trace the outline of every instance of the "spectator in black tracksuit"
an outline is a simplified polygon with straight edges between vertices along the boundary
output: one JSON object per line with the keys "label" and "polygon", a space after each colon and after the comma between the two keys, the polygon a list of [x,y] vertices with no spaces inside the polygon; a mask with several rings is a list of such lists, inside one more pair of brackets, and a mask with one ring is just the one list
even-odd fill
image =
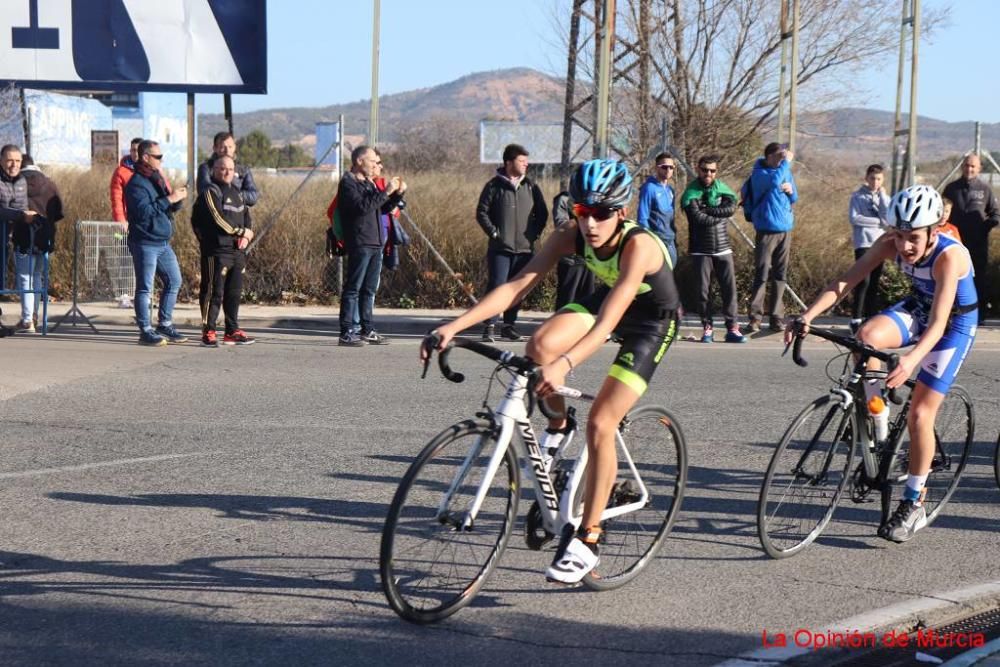
{"label": "spectator in black tracksuit", "polygon": [[253,236],[249,207],[244,202],[240,190],[234,185],[235,163],[229,156],[221,156],[214,161],[210,185],[199,195],[192,212],[191,222],[199,242],[201,254],[201,282],[199,297],[202,316],[202,346],[218,347],[216,325],[220,308],[224,311],[225,329],[223,345],[251,345],[255,340],[239,328],[238,315],[242,289],[242,276],[246,263],[245,249]]}
{"label": "spectator in black tracksuit", "polygon": [[[497,173],[485,186],[480,196],[475,219],[489,238],[487,255],[489,291],[508,281],[522,270],[533,255],[534,243],[541,234],[548,217],[548,212],[543,194],[538,186],[526,176],[528,164],[528,152],[521,145],[511,144],[504,148],[503,156],[504,166],[497,169]],[[519,303],[504,312],[501,336],[508,340],[521,340],[522,336],[514,329],[519,309]],[[497,317],[487,320],[483,334],[483,341],[494,342]]]}
{"label": "spectator in black tracksuit", "polygon": [[[337,197],[337,213],[340,217],[347,255],[347,269],[341,297],[339,345],[354,347],[385,344],[389,341],[374,330],[373,310],[383,259],[383,250],[386,243],[386,230],[382,223],[382,215],[389,213],[398,206],[406,189],[406,184],[397,176],[390,179],[383,192],[373,182],[381,172],[381,162],[375,150],[367,146],[360,146],[352,151],[352,169],[340,179]],[[354,321],[359,321],[360,331],[355,330]]]}
{"label": "spectator in black tracksuit", "polygon": [[702,342],[709,343],[714,342],[712,304],[710,297],[711,278],[714,272],[718,281],[722,298],[724,319],[727,330],[724,340],[729,343],[742,343],[747,342],[737,323],[737,294],[733,255],[728,232],[728,222],[735,210],[737,203],[736,194],[727,185],[717,178],[718,158],[714,156],[703,156],[698,161],[698,178],[690,182],[682,195],[681,204],[688,220],[690,230],[689,243],[689,252],[695,267],[695,275],[699,282],[697,310],[701,316],[703,327]]}
{"label": "spectator in black tracksuit", "polygon": [[[557,311],[568,304],[576,302],[589,296],[594,290],[594,274],[587,268],[583,257],[574,254],[560,258],[557,268],[557,290],[555,307]],[[556,195],[553,201],[552,210],[553,223],[557,228],[573,219],[572,204],[568,191],[563,191]]]}
{"label": "spectator in black tracksuit", "polygon": [[969,250],[975,274],[974,280],[979,300],[979,323],[983,324],[991,299],[991,290],[988,271],[989,232],[1000,223],[1000,208],[990,186],[978,178],[981,168],[981,162],[978,155],[972,154],[965,157],[962,167],[963,176],[944,187],[943,196],[953,202],[951,221],[958,229],[963,243]]}

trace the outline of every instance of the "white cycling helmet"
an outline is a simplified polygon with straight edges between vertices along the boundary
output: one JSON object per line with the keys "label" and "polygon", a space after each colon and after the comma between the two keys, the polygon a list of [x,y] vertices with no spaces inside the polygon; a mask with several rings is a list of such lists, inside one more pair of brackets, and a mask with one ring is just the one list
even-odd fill
{"label": "white cycling helmet", "polygon": [[910,231],[939,224],[943,216],[943,203],[941,197],[933,187],[926,185],[915,185],[904,189],[896,193],[892,198],[889,205],[887,222],[889,226],[904,231]]}

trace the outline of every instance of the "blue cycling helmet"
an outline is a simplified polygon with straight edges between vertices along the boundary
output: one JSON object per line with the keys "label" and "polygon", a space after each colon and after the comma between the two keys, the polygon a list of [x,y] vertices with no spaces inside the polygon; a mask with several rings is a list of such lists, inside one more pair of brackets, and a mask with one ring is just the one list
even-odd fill
{"label": "blue cycling helmet", "polygon": [[632,178],[625,164],[619,161],[604,159],[594,159],[583,163],[575,172],[570,183],[570,195],[574,203],[589,206],[601,206],[613,209],[623,209],[631,198],[632,188]]}

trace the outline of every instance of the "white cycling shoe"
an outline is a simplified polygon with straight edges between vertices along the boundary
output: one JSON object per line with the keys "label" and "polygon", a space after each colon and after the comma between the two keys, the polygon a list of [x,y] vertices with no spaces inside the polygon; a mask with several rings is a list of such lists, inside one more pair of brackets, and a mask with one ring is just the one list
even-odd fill
{"label": "white cycling shoe", "polygon": [[599,555],[575,536],[566,544],[565,549],[559,548],[552,563],[546,570],[546,577],[548,581],[566,584],[574,584],[578,583],[599,564]]}

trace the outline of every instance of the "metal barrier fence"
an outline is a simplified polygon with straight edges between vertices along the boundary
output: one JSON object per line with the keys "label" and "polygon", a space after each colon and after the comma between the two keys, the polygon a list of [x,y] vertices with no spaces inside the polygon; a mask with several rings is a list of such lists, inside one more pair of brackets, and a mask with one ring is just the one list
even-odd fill
{"label": "metal barrier fence", "polygon": [[127,243],[127,227],[119,223],[111,222],[79,221],[76,227],[80,240],[80,260],[84,290],[92,301],[119,301],[124,297],[130,297],[134,291],[135,281],[134,267]]}
{"label": "metal barrier fence", "polygon": [[72,308],[50,328],[55,329],[69,318],[71,326],[76,327],[78,318],[88,325],[96,333],[97,329],[78,307],[81,300],[118,302],[122,307],[130,307],[135,284],[134,268],[127,242],[127,227],[121,223],[98,221],[77,221],[74,228]]}

